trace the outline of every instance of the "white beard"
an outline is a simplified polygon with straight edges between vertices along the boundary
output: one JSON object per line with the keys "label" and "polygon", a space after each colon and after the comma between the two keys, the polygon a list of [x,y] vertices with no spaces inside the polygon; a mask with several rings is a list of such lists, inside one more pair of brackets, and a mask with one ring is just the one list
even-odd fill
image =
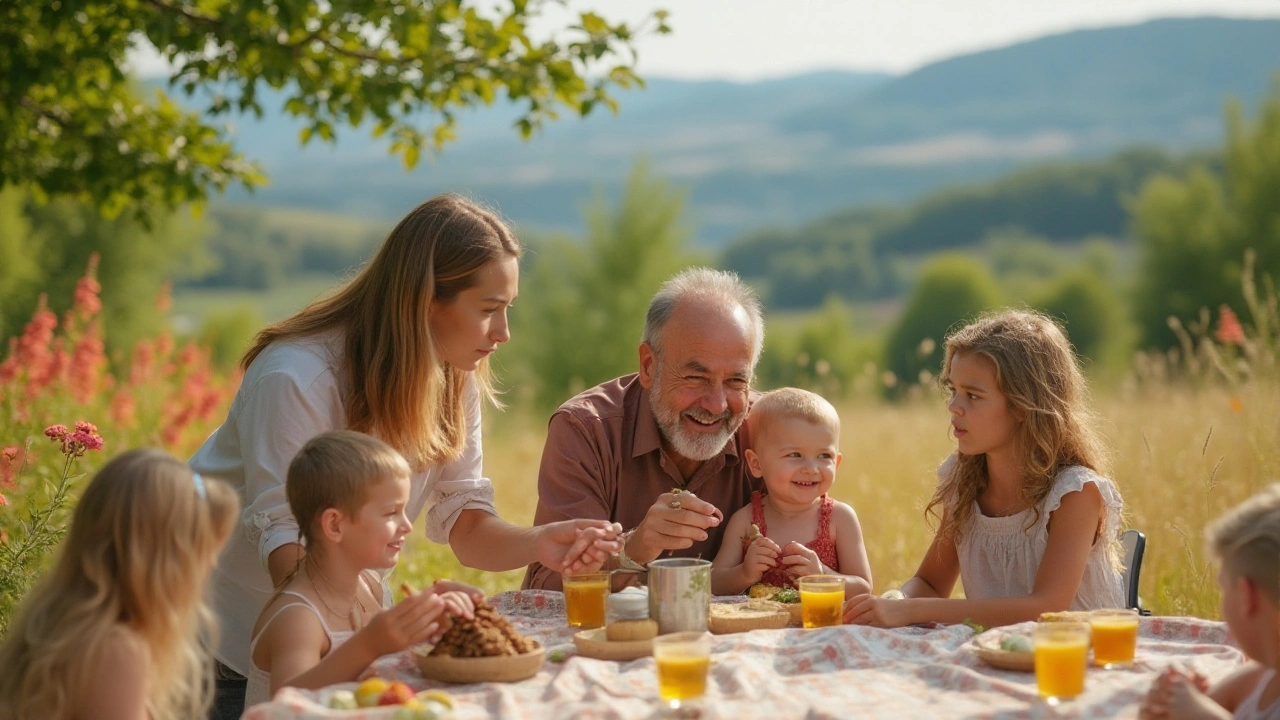
{"label": "white beard", "polygon": [[710,459],[721,453],[746,416],[745,411],[736,416],[729,410],[715,416],[696,407],[683,413],[701,422],[724,421],[721,431],[714,434],[690,433],[683,428],[681,414],[662,402],[660,371],[655,376],[653,385],[650,391],[650,405],[661,434],[676,453],[688,459],[702,462]]}

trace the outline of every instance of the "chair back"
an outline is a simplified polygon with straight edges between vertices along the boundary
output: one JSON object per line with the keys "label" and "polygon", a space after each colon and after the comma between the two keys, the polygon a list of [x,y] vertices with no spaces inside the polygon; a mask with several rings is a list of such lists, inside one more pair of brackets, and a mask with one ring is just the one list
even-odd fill
{"label": "chair back", "polygon": [[1123,550],[1123,558],[1122,579],[1125,590],[1126,602],[1126,607],[1141,610],[1139,600],[1138,589],[1142,562],[1145,549],[1145,534],[1135,529],[1130,529],[1123,532],[1120,539]]}

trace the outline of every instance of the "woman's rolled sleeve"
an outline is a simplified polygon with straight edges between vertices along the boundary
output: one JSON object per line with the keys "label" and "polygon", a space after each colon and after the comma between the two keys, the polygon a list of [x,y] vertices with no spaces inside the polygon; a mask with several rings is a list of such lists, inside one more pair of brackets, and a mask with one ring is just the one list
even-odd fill
{"label": "woman's rolled sleeve", "polygon": [[497,515],[492,484],[483,474],[483,453],[481,431],[481,410],[478,390],[473,381],[466,391],[467,440],[463,453],[458,459],[443,466],[438,477],[428,485],[426,503],[428,508],[424,523],[426,536],[435,543],[448,544],[451,530],[463,510],[476,509]]}
{"label": "woman's rolled sleeve", "polygon": [[283,545],[299,542],[298,525],[289,507],[284,487],[290,462],[302,446],[316,435],[336,428],[335,419],[340,417],[340,407],[331,374],[323,374],[304,389],[292,375],[271,372],[261,378],[252,392],[244,393],[247,405],[242,410],[239,437],[244,465],[246,509],[242,513],[242,526],[249,539],[255,543],[264,569],[270,554]]}

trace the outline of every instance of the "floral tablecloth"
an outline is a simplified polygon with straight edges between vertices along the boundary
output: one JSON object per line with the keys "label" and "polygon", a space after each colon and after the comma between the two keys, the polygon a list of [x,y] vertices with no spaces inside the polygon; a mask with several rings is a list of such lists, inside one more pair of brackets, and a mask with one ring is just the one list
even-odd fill
{"label": "floral tablecloth", "polygon": [[[1181,617],[1142,618],[1137,660],[1132,668],[1110,671],[1089,668],[1084,695],[1055,709],[1039,701],[1033,674],[992,669],[976,656],[973,631],[964,626],[886,630],[853,626],[808,630],[770,630],[713,637],[713,661],[701,717],[708,718],[908,718],[1136,717],[1137,705],[1158,672],[1175,661],[1216,680],[1244,661],[1241,652],[1229,641],[1224,623]],[[569,658],[559,663],[548,661],[534,678],[521,682],[446,686],[421,678],[408,652],[383,657],[366,674],[405,681],[416,690],[438,687],[446,690],[457,700],[456,720],[493,717],[538,720],[555,718],[621,719],[658,717],[655,665],[652,657],[620,663],[575,656],[572,643],[573,629],[566,626],[562,594],[553,591],[503,592],[490,600],[521,632],[540,639],[550,651],[567,651]],[[348,712],[329,710],[317,702],[324,694],[285,688],[270,702],[247,709],[243,720],[389,720],[396,714],[391,707]],[[1030,632],[1030,624],[1009,630]]]}

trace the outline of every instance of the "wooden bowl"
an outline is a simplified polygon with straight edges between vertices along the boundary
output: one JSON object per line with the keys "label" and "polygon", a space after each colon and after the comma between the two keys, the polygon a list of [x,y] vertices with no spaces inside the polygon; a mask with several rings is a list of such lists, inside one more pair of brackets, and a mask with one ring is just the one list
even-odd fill
{"label": "wooden bowl", "polygon": [[653,640],[615,641],[608,641],[604,627],[576,632],[573,639],[579,655],[602,660],[627,661],[653,655]]}
{"label": "wooden bowl", "polygon": [[428,655],[430,648],[422,647],[413,651],[415,661],[424,677],[442,682],[453,683],[514,682],[532,678],[541,668],[545,659],[545,649],[540,642],[533,651],[517,655],[464,658]]}
{"label": "wooden bowl", "polygon": [[1001,635],[997,633],[988,633],[975,639],[975,645],[979,658],[991,666],[1001,669],[1023,672],[1034,672],[1034,652],[1014,652],[1001,649],[1000,644]]}

